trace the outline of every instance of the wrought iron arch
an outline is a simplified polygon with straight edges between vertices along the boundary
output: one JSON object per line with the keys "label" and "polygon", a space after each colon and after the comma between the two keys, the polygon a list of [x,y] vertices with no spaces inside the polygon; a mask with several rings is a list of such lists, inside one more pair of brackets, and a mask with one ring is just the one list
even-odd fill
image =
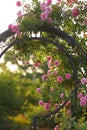
{"label": "wrought iron arch", "polygon": [[[44,25],[44,26],[41,27],[37,30],[40,32],[45,32],[49,35],[51,39],[46,38],[41,36],[40,37],[36,37],[36,34],[35,37],[26,37],[25,39],[26,41],[31,40],[33,41],[36,40],[44,41],[44,43],[46,42],[48,44],[52,44],[56,46],[58,48],[65,54],[69,61],[71,67],[73,71],[74,83],[74,89],[72,89],[70,95],[64,103],[57,109],[47,114],[43,115],[35,115],[34,118],[34,130],[36,130],[36,125],[38,117],[39,118],[50,117],[51,115],[55,115],[58,111],[64,107],[70,98],[71,98],[71,108],[73,112],[72,113],[71,118],[75,116],[76,116],[76,112],[75,111],[74,106],[76,103],[77,93],[78,87],[79,81],[80,83],[78,76],[78,71],[75,66],[76,66],[74,62],[73,55],[69,54],[68,54],[66,46],[63,46],[59,43],[54,41],[56,40],[53,39],[58,38],[62,38],[60,39],[65,40],[74,51],[75,53],[79,53],[79,51],[82,58],[77,61],[78,62],[82,62],[84,61],[82,60],[87,61],[87,54],[82,47],[78,44],[74,38],[65,32],[60,29],[59,29],[55,27],[48,26],[48,27]],[[0,42],[6,41],[6,39],[10,37],[15,35],[14,33],[9,30],[7,30],[1,34],[0,35]],[[1,52],[0,57],[4,54],[5,54],[5,52],[13,46],[18,44],[24,39],[17,39],[15,40],[11,43]],[[71,130],[74,130],[73,125],[72,123],[71,126]],[[86,75],[87,77],[87,72]]]}

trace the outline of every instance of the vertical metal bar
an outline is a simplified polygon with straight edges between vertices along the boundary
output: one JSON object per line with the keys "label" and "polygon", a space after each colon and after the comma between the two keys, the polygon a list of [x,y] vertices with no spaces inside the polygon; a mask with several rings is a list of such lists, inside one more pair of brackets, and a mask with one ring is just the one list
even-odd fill
{"label": "vertical metal bar", "polygon": [[37,37],[37,34],[35,32],[35,37]]}
{"label": "vertical metal bar", "polygon": [[34,126],[34,130],[36,130],[36,121],[37,117],[35,115],[34,118],[34,123],[33,121]]}
{"label": "vertical metal bar", "polygon": [[40,37],[42,37],[42,31],[40,31]]}
{"label": "vertical metal bar", "polygon": [[78,119],[76,118],[77,116],[77,93],[78,87],[77,89],[78,83],[78,73],[74,68],[74,88],[71,94],[71,112],[72,110],[71,117],[71,130],[72,130],[76,129],[74,127],[74,122]]}

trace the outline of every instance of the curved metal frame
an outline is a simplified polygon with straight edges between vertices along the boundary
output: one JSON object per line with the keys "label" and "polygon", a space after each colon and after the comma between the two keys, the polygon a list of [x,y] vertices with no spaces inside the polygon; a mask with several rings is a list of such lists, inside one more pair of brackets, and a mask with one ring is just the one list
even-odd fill
{"label": "curved metal frame", "polygon": [[[68,54],[66,50],[64,49],[67,49],[63,47],[57,42],[55,42],[46,38],[40,37],[28,37],[24,39],[27,40],[38,40],[43,41],[49,44],[50,43],[54,45],[60,49],[67,57],[68,58],[73,71],[74,81],[74,88],[71,92],[70,95],[64,103],[57,109],[45,115],[35,115],[34,118],[34,130],[36,130],[36,124],[37,118],[43,117],[47,117],[51,116],[51,115],[56,113],[65,106],[69,99],[70,99],[70,97],[72,102],[75,101],[77,91],[78,79],[78,75],[75,65],[72,55]],[[76,42],[74,38],[73,38],[65,32],[55,27],[48,26],[48,27],[43,26],[43,28],[42,26],[39,30],[38,28],[38,31],[42,31],[47,33],[50,34],[54,35],[56,37],[60,37],[60,38],[65,40],[72,48],[76,47],[78,51],[79,48],[80,49],[83,57],[84,57],[87,62],[87,56],[86,52],[84,52],[83,48]],[[0,35],[0,42],[3,41],[4,41],[9,37],[15,34],[13,33],[9,30],[8,30],[4,32]],[[19,44],[20,41],[21,43],[22,39],[17,39],[11,43],[1,52],[0,57],[9,49],[13,46]],[[71,103],[71,110],[72,108],[74,112],[73,112],[71,116],[73,117],[75,115],[75,111],[74,108],[73,103]],[[73,100],[72,95],[74,95],[75,96]],[[72,125],[71,128],[72,129],[73,129]]]}

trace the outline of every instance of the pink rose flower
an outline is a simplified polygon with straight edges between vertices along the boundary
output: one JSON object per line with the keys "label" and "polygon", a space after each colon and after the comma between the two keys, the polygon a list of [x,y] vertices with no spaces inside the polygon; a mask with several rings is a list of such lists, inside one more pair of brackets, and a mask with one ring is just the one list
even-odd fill
{"label": "pink rose flower", "polygon": [[39,102],[39,105],[44,106],[44,103],[41,99]]}
{"label": "pink rose flower", "polygon": [[54,61],[54,64],[56,67],[60,65],[60,61],[59,60],[55,60],[57,61]]}
{"label": "pink rose flower", "polygon": [[77,17],[80,13],[79,9],[75,7],[75,8],[72,9],[72,16]]}
{"label": "pink rose flower", "polygon": [[86,105],[86,101],[85,100],[81,100],[83,101],[80,101],[80,106],[85,106]]}
{"label": "pink rose flower", "polygon": [[80,99],[80,106],[85,106],[86,104],[86,100],[87,102],[86,96],[82,96]]}
{"label": "pink rose flower", "polygon": [[86,97],[84,96],[83,95],[80,99],[80,101],[86,101]]}
{"label": "pink rose flower", "polygon": [[54,129],[55,130],[59,130],[59,126],[57,124]]}
{"label": "pink rose flower", "polygon": [[63,82],[63,78],[60,76],[58,76],[57,79],[58,82],[61,83]]}
{"label": "pink rose flower", "polygon": [[40,4],[42,5],[40,6],[42,11],[45,11],[45,8],[48,6],[47,3],[44,2]]}
{"label": "pink rose flower", "polygon": [[41,20],[44,21],[47,19],[48,15],[46,12],[42,12],[44,13],[41,13]]}
{"label": "pink rose flower", "polygon": [[42,81],[47,81],[48,77],[46,74],[44,75],[42,75]]}
{"label": "pink rose flower", "polygon": [[35,63],[34,66],[35,67],[39,67],[41,63],[39,61]]}
{"label": "pink rose flower", "polygon": [[52,8],[50,6],[46,6],[48,7],[45,7],[45,10],[48,15],[52,12]]}
{"label": "pink rose flower", "polygon": [[71,115],[71,110],[69,108],[67,111],[67,115]]}
{"label": "pink rose flower", "polygon": [[45,57],[47,58],[47,62],[48,62],[52,61],[52,57],[50,56]]}
{"label": "pink rose flower", "polygon": [[47,0],[47,4],[50,5],[52,2],[52,0]]}
{"label": "pink rose flower", "polygon": [[16,4],[17,6],[21,6],[21,4],[22,6],[21,1],[17,1]]}
{"label": "pink rose flower", "polygon": [[50,11],[49,10],[45,10],[43,13],[47,16],[46,20],[47,20],[50,13]]}
{"label": "pink rose flower", "polygon": [[12,24],[11,29],[13,32],[18,32],[19,30],[19,29],[18,25],[13,25]]}
{"label": "pink rose flower", "polygon": [[67,80],[71,78],[71,74],[67,73],[65,76],[65,77]]}
{"label": "pink rose flower", "polygon": [[8,27],[9,30],[10,28],[12,32],[14,32],[19,35],[20,34],[22,33],[19,31],[19,26],[18,25],[14,25],[10,24]]}
{"label": "pink rose flower", "polygon": [[50,108],[50,104],[48,103],[44,103],[44,108],[47,110],[51,109]]}
{"label": "pink rose flower", "polygon": [[41,10],[43,11],[40,16],[42,21],[46,21],[46,20],[50,23],[52,23],[52,19],[50,18],[48,18],[48,17],[52,10],[51,6],[49,6],[49,3],[52,1],[48,0],[48,3],[43,2],[41,5]]}
{"label": "pink rose flower", "polygon": [[64,98],[64,93],[61,93],[60,96],[60,98]]}
{"label": "pink rose flower", "polygon": [[81,82],[83,85],[87,83],[87,78],[83,77],[81,80]]}
{"label": "pink rose flower", "polygon": [[47,73],[47,75],[51,75],[52,74],[51,70],[48,70]]}
{"label": "pink rose flower", "polygon": [[11,29],[12,28],[12,24],[9,24],[8,27],[8,29]]}
{"label": "pink rose flower", "polygon": [[55,76],[59,73],[57,72],[59,71],[55,70],[51,73]]}
{"label": "pink rose flower", "polygon": [[80,99],[83,95],[82,93],[78,93],[77,97]]}
{"label": "pink rose flower", "polygon": [[18,17],[19,18],[23,16],[23,15],[21,10],[20,9],[17,13]]}
{"label": "pink rose flower", "polygon": [[41,89],[40,88],[36,88],[36,91],[37,93],[41,93]]}

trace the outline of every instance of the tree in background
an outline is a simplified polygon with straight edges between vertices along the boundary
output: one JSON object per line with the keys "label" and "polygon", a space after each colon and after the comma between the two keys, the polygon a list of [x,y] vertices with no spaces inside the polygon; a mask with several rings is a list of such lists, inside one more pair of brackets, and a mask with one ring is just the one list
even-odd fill
{"label": "tree in background", "polygon": [[[40,97],[37,95],[36,90],[35,92],[36,87],[40,87],[40,82],[37,76],[37,78],[33,78],[36,77],[34,72],[32,75],[31,73],[31,75],[26,72],[24,76],[24,74],[26,66],[20,66],[18,70],[16,72],[14,71],[13,73],[8,70],[5,63],[2,63],[0,69],[2,69],[2,72],[0,72],[0,129],[6,130],[10,129],[9,130],[15,129],[13,130],[26,129],[31,129],[33,121],[33,116],[36,112],[37,114],[37,109],[39,112],[41,111],[40,106],[38,109],[38,101]],[[7,54],[6,57],[8,57]],[[5,61],[7,64],[6,60]],[[9,51],[8,53],[10,53]],[[20,69],[20,73],[19,71]]]}

